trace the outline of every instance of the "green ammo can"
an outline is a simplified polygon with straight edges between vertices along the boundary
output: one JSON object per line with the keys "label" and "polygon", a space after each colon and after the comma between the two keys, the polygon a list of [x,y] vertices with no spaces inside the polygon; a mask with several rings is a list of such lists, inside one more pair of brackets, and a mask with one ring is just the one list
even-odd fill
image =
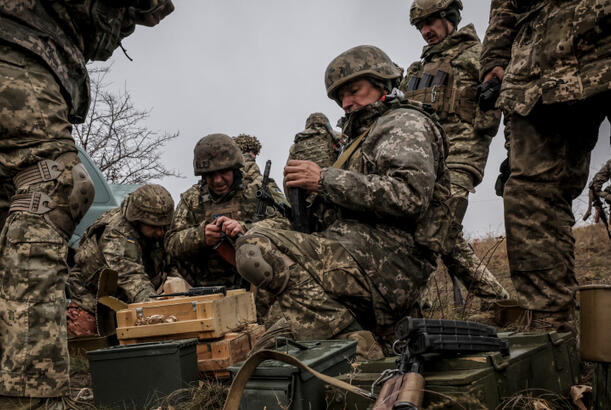
{"label": "green ammo can", "polygon": [[[293,366],[274,360],[266,360],[259,365],[246,385],[241,401],[240,410],[278,410],[282,409],[299,410],[314,410],[326,408],[325,397],[325,386],[323,382],[312,375]],[[283,346],[277,346],[275,350],[290,354],[318,372],[333,376],[349,372],[356,353],[356,341],[342,340],[326,340],[322,341],[309,341],[297,342],[289,341]],[[228,368],[234,378],[241,367],[240,363]]]}
{"label": "green ammo can", "polygon": [[196,352],[197,339],[167,341],[144,343],[113,347],[87,352],[93,387],[95,404],[99,406],[114,408],[144,408],[152,406],[156,400],[198,381],[197,357]]}

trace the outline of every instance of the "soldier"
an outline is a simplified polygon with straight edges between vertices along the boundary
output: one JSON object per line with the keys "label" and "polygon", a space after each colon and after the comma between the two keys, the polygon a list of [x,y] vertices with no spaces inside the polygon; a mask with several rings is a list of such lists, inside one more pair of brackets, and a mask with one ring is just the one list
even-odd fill
{"label": "soldier", "polygon": [[75,254],[75,264],[69,275],[69,293],[73,304],[91,313],[95,312],[98,277],[99,272],[105,268],[109,268],[118,273],[118,297],[128,303],[144,302],[162,285],[167,275],[168,265],[163,246],[163,240],[165,232],[171,223],[174,210],[174,202],[168,191],[160,185],[144,185],[125,198],[119,207],[106,212],[99,217],[86,231]]}
{"label": "soldier", "polygon": [[602,199],[606,202],[608,207],[611,207],[611,184],[604,189],[603,188],[604,184],[611,180],[611,160],[609,160],[594,176],[589,186],[589,204],[588,209],[583,218],[584,222],[590,216],[592,207],[595,207],[595,215],[594,220],[598,223],[600,219],[604,224],[611,239],[611,233],[609,230],[609,222],[601,201]]}
{"label": "soldier", "polygon": [[[0,127],[3,136],[0,142],[0,198],[1,214],[8,214],[0,238],[0,280],[3,285],[0,291],[0,395],[20,397],[52,398],[66,394],[68,389],[69,363],[66,333],[64,284],[68,275],[66,260],[68,241],[76,225],[91,204],[94,196],[93,185],[85,169],[79,161],[71,134],[71,123],[84,121],[89,105],[89,82],[86,65],[88,60],[107,60],[122,39],[133,32],[136,24],[152,26],[174,10],[171,0],[154,0],[139,2],[118,2],[106,0],[65,1],[0,0]],[[123,4],[139,4],[141,8]]]}
{"label": "soldier", "polygon": [[[476,104],[476,88],[479,82],[479,57],[481,45],[472,23],[457,31],[461,16],[462,4],[460,0],[414,0],[410,12],[410,21],[420,32],[427,44],[423,49],[421,61],[413,63],[408,69],[400,87],[406,98],[432,105],[436,112],[449,140],[449,152],[446,161],[451,180],[452,208],[457,223],[461,225],[467,206],[467,197],[482,180],[491,140],[497,132],[501,113],[497,110],[482,112]],[[471,292],[480,297],[506,299],[509,294],[476,255],[461,233],[451,253],[442,255],[442,259],[450,275],[459,278]]]}
{"label": "soldier", "polygon": [[307,160],[312,161],[321,167],[328,167],[332,165],[337,158],[338,148],[338,138],[333,130],[327,117],[321,113],[312,113],[307,119],[305,125],[305,130],[295,135],[294,142],[290,149],[288,160]]}
{"label": "soldier", "polygon": [[321,168],[311,161],[290,160],[284,170],[286,186],[318,193],[321,204],[335,215],[326,228],[312,234],[256,226],[237,241],[236,259],[239,273],[260,289],[264,289],[275,295],[265,322],[268,327],[282,318],[287,319],[297,339],[325,339],[348,334],[364,328],[389,341],[394,338],[393,326],[396,321],[410,312],[436,263],[437,252],[445,241],[451,217],[443,205],[449,194],[449,183],[444,162],[445,150],[443,132],[431,118],[414,106],[404,104],[396,98],[382,98],[399,83],[401,72],[383,51],[373,46],[358,46],[339,55],[327,67],[325,81],[328,96],[345,110],[343,129],[349,145],[333,167]]}
{"label": "soldier", "polygon": [[611,32],[608,28],[610,19],[608,1],[592,0],[570,0],[564,2],[492,0],[490,20],[482,50],[480,78],[485,82],[495,77],[503,82],[497,105],[509,119],[509,157],[510,175],[504,189],[504,206],[507,247],[511,276],[522,306],[528,310],[532,325],[571,331],[577,281],[574,272],[574,240],[571,230],[574,220],[571,203],[582,191],[587,181],[591,151],[597,141],[600,124],[610,114],[611,86]]}
{"label": "soldier", "polygon": [[244,175],[248,176],[248,179],[254,180],[257,176],[261,176],[261,172],[256,162],[256,157],[258,156],[262,146],[258,139],[254,136],[246,134],[240,134],[236,137],[233,137],[233,139],[240,149],[244,157],[244,167],[243,171]]}
{"label": "soldier", "polygon": [[[193,286],[225,285],[229,287],[237,285],[240,278],[235,268],[219,250],[219,245],[224,241],[231,242],[249,230],[253,222],[257,205],[256,193],[262,182],[261,174],[253,178],[243,174],[244,158],[236,143],[229,137],[223,134],[211,134],[200,139],[194,149],[194,174],[203,178],[181,195],[165,244],[168,253],[175,258],[180,266],[180,273]],[[265,206],[265,213],[267,218],[263,223],[285,227],[288,222],[271,206]],[[277,202],[285,203],[284,197],[273,183],[270,189]]]}

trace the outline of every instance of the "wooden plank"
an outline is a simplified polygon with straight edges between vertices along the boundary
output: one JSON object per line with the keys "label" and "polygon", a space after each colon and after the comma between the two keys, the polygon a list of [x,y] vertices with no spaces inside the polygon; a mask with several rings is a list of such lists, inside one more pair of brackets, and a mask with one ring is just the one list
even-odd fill
{"label": "wooden plank", "polygon": [[212,319],[197,319],[177,322],[138,326],[132,326],[120,328],[117,328],[117,337],[120,339],[127,339],[142,338],[174,334],[179,334],[199,332],[204,332],[212,334],[217,334],[212,327]]}
{"label": "wooden plank", "polygon": [[201,302],[213,300],[218,299],[224,297],[221,293],[217,294],[197,296],[190,296],[170,297],[166,299],[153,300],[145,302],[134,303],[128,305],[130,309],[133,309],[141,307],[154,306],[162,306],[180,303],[189,303],[192,301]]}

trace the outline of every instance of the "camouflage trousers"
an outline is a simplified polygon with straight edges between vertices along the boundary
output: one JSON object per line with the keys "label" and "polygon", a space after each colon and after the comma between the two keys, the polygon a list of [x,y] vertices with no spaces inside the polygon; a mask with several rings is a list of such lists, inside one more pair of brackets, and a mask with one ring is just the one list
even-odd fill
{"label": "camouflage trousers", "polygon": [[[69,382],[69,360],[66,331],[66,304],[64,288],[68,273],[66,262],[67,248],[67,232],[59,232],[56,225],[44,214],[14,209],[8,216],[0,235],[0,395],[27,397],[53,397],[67,393]],[[0,203],[4,208],[2,214],[7,215],[7,206],[13,202],[7,195],[39,192],[49,195],[54,206],[65,216],[68,203],[68,195],[72,190],[72,167],[79,163],[71,133],[71,125],[68,120],[68,108],[55,79],[46,68],[33,57],[0,44],[0,179]],[[38,164],[41,160],[57,160],[65,168],[57,178],[41,182],[15,184],[13,178],[20,172]]]}
{"label": "camouflage trousers", "polygon": [[266,327],[284,317],[291,325],[292,331],[298,339],[310,340],[332,338],[348,331],[356,330],[362,327],[373,332],[378,337],[391,340],[394,336],[393,327],[395,321],[389,308],[365,274],[361,270],[354,259],[339,242],[316,235],[310,235],[292,231],[280,230],[258,227],[251,230],[237,241],[238,269],[240,269],[240,247],[248,244],[256,245],[262,250],[263,258],[273,266],[273,279],[263,286],[264,295],[257,294],[257,298],[261,297],[270,304],[265,320]]}
{"label": "camouflage trousers", "polygon": [[605,116],[609,117],[610,91],[581,102],[544,105],[539,103],[527,117],[514,113],[510,114],[509,129],[510,146],[509,151],[511,173],[504,190],[504,206],[508,256],[512,280],[522,306],[532,310],[554,312],[572,308],[577,282],[574,271],[574,242],[572,227],[575,221],[572,211],[572,202],[582,191],[587,181],[589,170],[590,154],[597,141],[599,128]]}
{"label": "camouflage trousers", "polygon": [[[447,269],[449,274],[455,276],[467,287],[468,291],[481,298],[494,299],[505,299],[509,297],[509,294],[491,272],[487,268],[477,256],[472,248],[465,240],[461,232],[458,237],[452,252],[448,255],[442,255],[442,259]],[[473,190],[473,178],[470,174],[456,170],[450,170],[451,190],[452,198],[457,199],[452,203],[456,205],[452,212],[460,218],[455,222],[461,224],[465,213],[456,210],[462,200],[462,205],[466,210],[466,205],[469,192]]]}

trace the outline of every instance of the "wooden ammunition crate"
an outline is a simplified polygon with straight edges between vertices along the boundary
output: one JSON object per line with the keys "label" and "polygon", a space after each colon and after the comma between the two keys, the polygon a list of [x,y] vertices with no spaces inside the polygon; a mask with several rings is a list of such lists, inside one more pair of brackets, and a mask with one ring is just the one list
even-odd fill
{"label": "wooden ammunition crate", "polygon": [[265,331],[264,325],[251,324],[244,330],[240,332],[232,332],[228,333],[221,339],[208,341],[200,340],[197,346],[198,368],[201,374],[207,377],[220,379],[230,377],[228,367],[246,359],[251,349],[256,341]]}
{"label": "wooden ammunition crate", "polygon": [[[158,340],[195,338],[202,339],[216,339],[223,338],[225,334],[242,328],[248,324],[256,322],[256,313],[253,294],[240,289],[228,291],[226,296],[219,294],[191,297],[178,297],[169,299],[130,304],[126,310],[117,311],[117,337],[122,345]],[[178,320],[176,322],[141,325],[136,325],[137,319],[149,317],[154,315],[160,315],[164,317],[173,316]]]}

